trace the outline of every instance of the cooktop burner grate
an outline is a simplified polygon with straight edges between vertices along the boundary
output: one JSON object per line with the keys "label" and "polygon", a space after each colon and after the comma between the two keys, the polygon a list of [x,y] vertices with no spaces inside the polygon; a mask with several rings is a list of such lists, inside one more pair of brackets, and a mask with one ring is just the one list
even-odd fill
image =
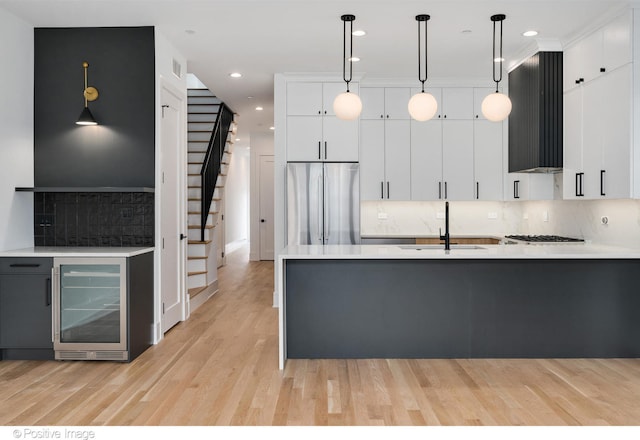
{"label": "cooktop burner grate", "polygon": [[506,235],[505,238],[513,240],[528,242],[543,243],[581,243],[585,240],[575,238],[559,236],[555,235]]}

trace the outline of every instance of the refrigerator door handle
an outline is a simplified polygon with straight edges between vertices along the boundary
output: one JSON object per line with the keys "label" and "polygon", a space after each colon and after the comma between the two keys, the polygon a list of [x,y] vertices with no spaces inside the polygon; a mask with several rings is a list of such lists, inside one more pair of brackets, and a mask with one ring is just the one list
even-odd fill
{"label": "refrigerator door handle", "polygon": [[53,266],[52,271],[52,292],[53,290],[52,299],[52,341],[55,345],[59,341],[60,325],[59,319],[60,319],[59,305],[60,293],[60,286],[59,271],[58,267]]}
{"label": "refrigerator door handle", "polygon": [[318,178],[318,202],[319,206],[318,215],[319,219],[318,224],[318,241],[324,244],[325,240],[323,232],[324,214],[324,208],[323,185],[323,178],[321,174]]}

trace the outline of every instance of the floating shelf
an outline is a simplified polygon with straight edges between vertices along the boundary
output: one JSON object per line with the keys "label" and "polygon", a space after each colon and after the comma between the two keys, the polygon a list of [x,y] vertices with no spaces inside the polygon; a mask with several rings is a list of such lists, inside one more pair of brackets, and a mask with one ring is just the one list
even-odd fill
{"label": "floating shelf", "polygon": [[16,192],[40,192],[65,193],[88,192],[94,193],[99,192],[107,192],[111,193],[118,192],[125,192],[129,193],[138,192],[154,193],[156,188],[146,187],[15,187]]}

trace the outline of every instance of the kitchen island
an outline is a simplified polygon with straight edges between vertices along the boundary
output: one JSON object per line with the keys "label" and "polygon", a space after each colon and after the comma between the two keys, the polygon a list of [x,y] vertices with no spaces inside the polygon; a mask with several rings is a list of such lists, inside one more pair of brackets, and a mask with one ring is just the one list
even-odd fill
{"label": "kitchen island", "polygon": [[280,344],[280,368],[288,358],[507,358],[590,357],[640,357],[640,321],[636,318],[640,305],[640,290],[637,286],[640,269],[640,250],[580,243],[580,245],[515,245],[455,246],[448,252],[440,245],[373,245],[289,246],[279,255],[276,269],[279,280]]}

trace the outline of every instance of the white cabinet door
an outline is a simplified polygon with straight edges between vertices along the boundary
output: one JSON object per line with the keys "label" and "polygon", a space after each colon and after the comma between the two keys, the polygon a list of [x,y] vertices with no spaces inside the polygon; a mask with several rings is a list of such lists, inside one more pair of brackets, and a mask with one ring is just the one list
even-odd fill
{"label": "white cabinet door", "polygon": [[474,96],[473,88],[468,87],[468,88],[447,87],[442,89],[442,119],[474,119]]}
{"label": "white cabinet door", "polygon": [[474,123],[474,165],[475,187],[475,199],[480,200],[503,200],[503,124],[484,120],[476,120]]}
{"label": "white cabinet door", "polygon": [[[598,191],[597,196],[614,199],[631,197],[631,170],[632,166],[631,149],[631,125],[632,105],[629,91],[632,90],[632,64],[628,64],[608,74],[602,78],[602,93],[604,97],[599,106],[603,132],[601,137],[602,141],[602,160],[601,169],[596,171],[602,173],[602,188],[600,188],[600,176],[598,176]],[[605,101],[607,105],[602,105]]]}
{"label": "white cabinet door", "polygon": [[603,66],[607,73],[632,61],[632,49],[631,51],[632,31],[631,18],[630,14],[624,14],[607,25],[603,29]]}
{"label": "white cabinet door", "polygon": [[411,121],[411,200],[422,201],[438,200],[443,198],[442,189],[442,120],[431,120],[422,122],[416,121]]}
{"label": "white cabinet door", "polygon": [[322,128],[323,118],[320,116],[289,116],[287,119],[286,140],[287,161],[323,161]]}
{"label": "white cabinet door", "polygon": [[384,157],[385,161],[386,199],[393,200],[411,200],[411,182],[410,121],[406,120],[389,120],[385,122],[385,150]]}
{"label": "white cabinet door", "polygon": [[583,64],[584,52],[584,46],[579,42],[564,51],[563,56],[563,91],[566,92],[579,86],[580,84],[579,80],[584,70]]}
{"label": "white cabinet door", "polygon": [[473,127],[473,121],[449,121],[443,121],[443,165],[444,197],[449,200],[473,200],[474,196],[474,192]]}
{"label": "white cabinet door", "polygon": [[579,179],[576,173],[581,173],[583,169],[582,160],[582,146],[583,120],[582,116],[583,86],[573,88],[569,91],[564,93],[563,100],[563,114],[564,128],[563,151],[563,199],[576,199],[579,192],[579,183],[577,188],[576,183]]}
{"label": "white cabinet door", "polygon": [[362,201],[371,200],[382,200],[386,196],[384,169],[385,147],[384,120],[362,120],[360,123],[360,197]]}
{"label": "white cabinet door", "polygon": [[411,96],[410,93],[410,88],[385,88],[384,92],[385,94],[385,119],[400,119],[407,120],[411,118],[408,112],[408,103]]}
{"label": "white cabinet door", "polygon": [[580,60],[583,70],[580,74],[579,77],[584,79],[585,84],[601,75],[600,69],[603,65],[603,34],[602,29],[591,34],[581,41],[581,45],[583,46],[582,60]]}
{"label": "white cabinet door", "polygon": [[474,119],[479,119],[486,120],[483,114],[481,109],[483,100],[490,94],[495,92],[495,88],[486,88],[473,88],[474,99],[473,106],[474,104],[473,115]]}
{"label": "white cabinet door", "polygon": [[362,120],[367,119],[384,119],[385,110],[384,109],[384,88],[379,87],[377,88],[364,87],[360,89],[360,96],[363,107],[362,112],[360,117]]}
{"label": "white cabinet door", "polygon": [[[333,109],[333,103],[336,97],[340,94],[346,91],[346,82],[326,82],[321,84],[323,85],[322,93],[322,114],[325,115],[335,116],[335,113]],[[358,94],[358,89],[357,84],[350,83],[350,92]]]}
{"label": "white cabinet door", "polygon": [[600,197],[600,173],[602,166],[602,148],[604,131],[603,110],[602,112],[603,103],[607,101],[607,108],[609,105],[608,101],[605,97],[606,90],[604,88],[606,81],[605,77],[600,77],[585,84],[582,89],[583,94],[582,109],[582,116],[583,120],[582,131],[582,169],[583,175],[580,182],[582,186],[581,191],[583,195],[579,198],[591,199]]}
{"label": "white cabinet door", "polygon": [[322,159],[326,161],[341,162],[358,162],[358,120],[342,120],[334,116],[322,116],[323,154]]}
{"label": "white cabinet door", "polygon": [[323,106],[322,101],[322,83],[316,82],[287,82],[286,101],[287,115],[305,115],[310,116],[317,115],[321,115]]}

